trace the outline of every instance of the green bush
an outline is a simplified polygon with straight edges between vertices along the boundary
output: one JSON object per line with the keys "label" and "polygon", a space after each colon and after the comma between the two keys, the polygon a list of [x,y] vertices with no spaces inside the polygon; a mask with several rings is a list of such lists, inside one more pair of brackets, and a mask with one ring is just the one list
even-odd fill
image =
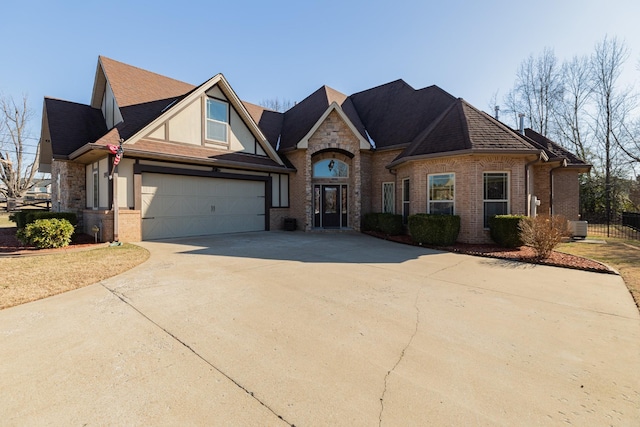
{"label": "green bush", "polygon": [[53,212],[42,210],[24,210],[12,213],[9,217],[9,220],[15,222],[18,229],[23,229],[28,224],[40,219],[66,219],[75,227],[77,224],[77,215],[72,212]]}
{"label": "green bush", "polygon": [[74,231],[74,226],[68,220],[52,218],[53,219],[40,219],[28,224],[22,229],[18,231],[17,236],[23,243],[35,246],[38,248],[55,248],[68,246],[71,240],[71,237]]}
{"label": "green bush", "polygon": [[460,217],[456,215],[417,214],[415,215],[410,215],[408,219],[408,224],[409,232],[413,240],[418,243],[423,244],[439,246],[453,245],[456,241],[460,230]]}
{"label": "green bush", "polygon": [[61,212],[39,211],[27,211],[26,220],[26,225],[40,219],[64,219],[68,221],[75,227],[77,224],[77,217],[76,213],[70,212]]}
{"label": "green bush", "polygon": [[523,242],[520,237],[520,232],[519,225],[521,220],[527,216],[522,215],[497,215],[489,218],[490,235],[493,241],[502,247],[509,248],[515,248],[523,245]]}
{"label": "green bush", "polygon": [[368,213],[363,216],[362,221],[362,231],[377,231],[378,229],[378,213]]}
{"label": "green bush", "polygon": [[364,215],[362,222],[362,231],[374,231],[383,233],[387,235],[398,235],[402,234],[404,230],[402,221],[402,217],[403,216],[389,213],[369,213]]}

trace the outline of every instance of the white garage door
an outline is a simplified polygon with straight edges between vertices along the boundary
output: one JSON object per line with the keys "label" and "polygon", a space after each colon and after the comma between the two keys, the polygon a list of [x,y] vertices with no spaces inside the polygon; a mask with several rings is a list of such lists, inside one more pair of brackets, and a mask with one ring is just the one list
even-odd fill
{"label": "white garage door", "polygon": [[265,183],[261,181],[167,175],[163,174],[142,173],[142,236],[143,240],[214,234],[265,230]]}

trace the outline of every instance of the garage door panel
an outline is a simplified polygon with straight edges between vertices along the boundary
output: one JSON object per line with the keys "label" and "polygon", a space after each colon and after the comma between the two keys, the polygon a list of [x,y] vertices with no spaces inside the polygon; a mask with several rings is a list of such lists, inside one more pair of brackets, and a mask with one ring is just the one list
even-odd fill
{"label": "garage door panel", "polygon": [[142,176],[142,231],[143,239],[152,239],[251,231],[260,231],[265,229],[265,181],[251,181],[215,178],[167,175],[147,173]]}

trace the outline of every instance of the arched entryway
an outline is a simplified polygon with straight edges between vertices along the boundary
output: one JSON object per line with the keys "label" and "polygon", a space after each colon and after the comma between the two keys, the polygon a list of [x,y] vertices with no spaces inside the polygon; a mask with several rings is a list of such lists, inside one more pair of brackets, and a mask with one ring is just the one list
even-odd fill
{"label": "arched entryway", "polygon": [[350,198],[350,180],[351,158],[348,154],[336,152],[323,152],[316,155],[312,158],[313,218],[313,228],[350,228],[349,220]]}

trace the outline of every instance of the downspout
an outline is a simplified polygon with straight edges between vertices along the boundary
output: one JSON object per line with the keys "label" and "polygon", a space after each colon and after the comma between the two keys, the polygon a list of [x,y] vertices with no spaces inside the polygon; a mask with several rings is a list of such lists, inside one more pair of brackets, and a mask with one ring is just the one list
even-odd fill
{"label": "downspout", "polygon": [[549,211],[551,217],[553,214],[553,207],[554,187],[553,172],[557,169],[567,167],[567,160],[563,159],[560,164],[560,165],[550,169],[549,174],[550,186],[550,190]]}
{"label": "downspout", "polygon": [[531,196],[530,191],[531,193],[530,184],[530,166],[537,163],[543,161],[543,153],[541,150],[537,158],[525,164],[525,205],[527,217],[531,215],[530,196]]}

